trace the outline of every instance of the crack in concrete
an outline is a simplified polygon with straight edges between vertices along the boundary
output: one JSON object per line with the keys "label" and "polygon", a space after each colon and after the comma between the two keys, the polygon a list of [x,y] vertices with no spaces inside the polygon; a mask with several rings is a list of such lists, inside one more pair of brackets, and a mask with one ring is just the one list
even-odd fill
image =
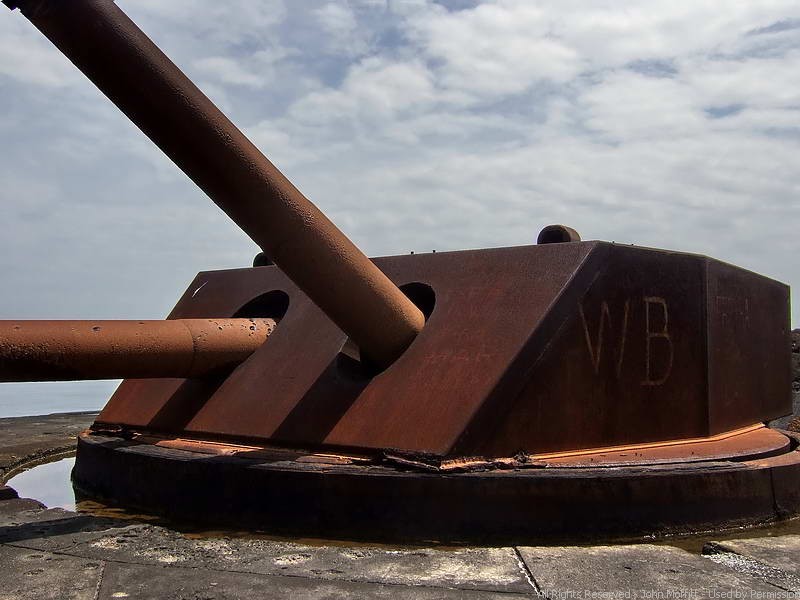
{"label": "crack in concrete", "polygon": [[100,560],[100,570],[97,583],[95,589],[94,595],[93,596],[93,600],[99,600],[100,592],[105,572],[106,562],[105,560]]}
{"label": "crack in concrete", "polygon": [[513,548],[517,561],[519,567],[528,584],[533,588],[538,598],[539,597],[543,597],[544,595],[532,572],[525,561],[518,548],[515,545]]}

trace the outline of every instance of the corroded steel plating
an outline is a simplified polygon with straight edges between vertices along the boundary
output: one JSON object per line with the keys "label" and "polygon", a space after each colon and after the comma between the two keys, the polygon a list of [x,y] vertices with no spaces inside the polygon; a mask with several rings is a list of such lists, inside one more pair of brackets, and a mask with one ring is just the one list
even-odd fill
{"label": "corroded steel plating", "polygon": [[292,184],[111,0],[4,0],[9,7],[18,9],[244,230],[295,283],[361,348],[362,353],[379,366],[388,366],[407,348],[424,325],[424,315],[332,222]]}
{"label": "corroded steel plating", "polygon": [[[590,465],[590,456],[571,464],[557,460],[510,469],[499,465],[485,465],[479,469],[442,472],[425,471],[357,457],[218,445],[187,440],[125,438],[113,433],[81,433],[73,480],[78,490],[94,497],[125,499],[131,506],[179,519],[254,528],[290,535],[398,542],[444,541],[510,544],[537,543],[544,539],[599,539],[698,531],[772,522],[796,514],[800,506],[800,453],[795,439],[761,427],[719,442],[702,442],[684,446],[685,454],[671,457],[652,448],[639,457],[608,461],[608,453]],[[695,451],[696,461],[684,462]],[[141,485],[145,473],[149,485]]]}
{"label": "corroded steel plating", "polygon": [[289,307],[276,334],[218,386],[193,390],[194,403],[184,400],[186,390],[173,381],[124,382],[99,415],[98,423],[135,429],[166,428],[164,413],[185,405],[180,418],[169,422],[174,431],[303,447],[310,445],[433,456],[441,460],[479,456],[491,458],[706,437],[791,413],[788,288],[772,280],[705,257],[598,242],[578,242],[374,258],[381,270],[411,295],[410,285],[436,296],[425,328],[401,359],[375,378],[358,371],[342,350],[347,336],[275,266],[200,273],[170,314],[173,318],[230,317],[272,289],[286,293]]}
{"label": "corroded steel plating", "polygon": [[277,323],[272,319],[180,319],[161,321],[127,321],[123,320],[85,321],[0,321],[0,382],[134,378],[188,378],[206,375],[232,368],[244,360],[266,341]]}

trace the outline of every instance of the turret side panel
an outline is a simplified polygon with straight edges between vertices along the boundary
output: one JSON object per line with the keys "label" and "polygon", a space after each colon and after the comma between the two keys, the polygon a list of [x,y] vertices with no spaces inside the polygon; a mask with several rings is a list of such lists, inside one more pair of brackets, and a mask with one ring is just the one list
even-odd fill
{"label": "turret side panel", "polygon": [[314,305],[303,305],[304,318],[280,323],[275,331],[283,336],[271,338],[251,360],[241,366],[214,394],[187,426],[188,431],[257,438],[285,444],[312,446],[322,445],[363,449],[393,449],[446,456],[458,438],[504,377],[523,383],[525,371],[508,371],[508,366],[530,341],[531,335],[595,244],[588,243],[429,254],[376,259],[376,263],[398,285],[417,283],[429,285],[435,293],[435,307],[423,331],[394,365],[368,380],[349,370],[348,360],[339,354],[345,338]]}
{"label": "turret side panel", "polygon": [[389,449],[446,456],[484,405],[501,409],[515,397],[501,390],[518,390],[527,379],[527,368],[508,369],[518,356],[530,354],[532,346],[548,342],[532,336],[597,243],[574,243],[381,258],[374,261],[398,286],[417,282],[431,287],[435,295],[435,307],[423,331],[396,363],[375,377],[365,377],[341,351],[347,338],[314,304],[274,267],[201,273],[173,311],[170,317],[230,316],[260,294],[280,289],[289,295],[289,309],[267,342],[225,379],[201,381],[180,380],[124,382],[98,418],[98,423],[231,439],[260,441],[305,447],[330,446],[368,450]]}
{"label": "turret side panel", "polygon": [[709,258],[708,262],[709,392],[710,433],[714,434],[754,422],[774,419],[792,413],[791,389],[790,320],[789,290],[786,285],[751,272]]}
{"label": "turret side panel", "polygon": [[704,298],[704,257],[621,246],[613,246],[591,285],[576,298],[565,294],[550,315],[559,319],[558,329],[541,357],[530,368],[530,378],[511,409],[503,415],[496,430],[487,432],[479,453],[492,456],[511,456],[518,452],[541,453],[705,436],[708,432]]}

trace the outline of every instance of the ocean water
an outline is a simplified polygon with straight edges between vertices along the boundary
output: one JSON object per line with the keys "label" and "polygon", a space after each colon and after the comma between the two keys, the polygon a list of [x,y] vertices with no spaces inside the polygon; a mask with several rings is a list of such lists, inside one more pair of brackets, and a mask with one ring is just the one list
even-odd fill
{"label": "ocean water", "polygon": [[10,417],[34,415],[42,415],[54,413],[99,410],[103,406],[119,384],[118,380],[30,383],[0,383],[0,417]]}

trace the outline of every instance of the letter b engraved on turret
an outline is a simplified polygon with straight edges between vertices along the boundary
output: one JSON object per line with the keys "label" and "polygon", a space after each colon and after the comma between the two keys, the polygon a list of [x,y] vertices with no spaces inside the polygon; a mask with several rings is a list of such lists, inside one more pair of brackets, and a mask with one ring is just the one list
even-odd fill
{"label": "letter b engraved on turret", "polygon": [[[661,386],[668,378],[672,369],[674,357],[674,347],[669,330],[668,307],[664,297],[647,296],[643,298],[645,311],[645,378],[640,384],[644,386]],[[663,365],[660,369],[653,368],[653,361],[655,344],[666,345],[668,359],[664,361],[657,361]],[[659,309],[650,307],[659,307],[662,314],[662,327],[657,327],[655,323],[656,319],[654,313]]]}

